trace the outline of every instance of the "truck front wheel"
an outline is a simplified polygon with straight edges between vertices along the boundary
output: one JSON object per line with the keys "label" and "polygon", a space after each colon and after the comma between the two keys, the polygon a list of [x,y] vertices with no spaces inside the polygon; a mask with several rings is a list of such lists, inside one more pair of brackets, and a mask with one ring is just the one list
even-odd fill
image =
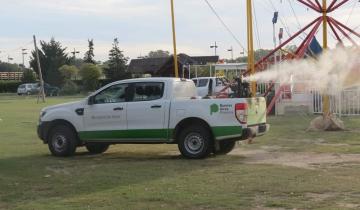
{"label": "truck front wheel", "polygon": [[180,132],[178,146],[181,153],[184,157],[192,159],[200,159],[205,158],[211,153],[212,149],[212,138],[209,131],[205,128],[201,126],[198,126],[194,125],[192,126],[186,127],[185,129]]}
{"label": "truck front wheel", "polygon": [[89,152],[89,153],[94,154],[99,154],[103,153],[108,150],[109,146],[108,144],[94,143],[89,143],[85,145],[86,147]]}
{"label": "truck front wheel", "polygon": [[217,154],[215,155],[225,155],[229,153],[234,149],[236,145],[236,141],[228,140],[229,141],[224,140],[219,142],[219,149],[213,153]]}
{"label": "truck front wheel", "polygon": [[58,125],[52,129],[49,136],[48,145],[50,151],[51,151],[52,155],[59,157],[65,157],[74,155],[75,151],[76,151],[77,141],[76,135],[72,129],[65,125]]}

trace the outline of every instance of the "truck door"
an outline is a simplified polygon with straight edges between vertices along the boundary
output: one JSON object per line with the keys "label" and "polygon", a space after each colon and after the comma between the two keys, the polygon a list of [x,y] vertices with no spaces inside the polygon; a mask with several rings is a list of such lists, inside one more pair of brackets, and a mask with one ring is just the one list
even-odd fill
{"label": "truck door", "polygon": [[155,141],[162,141],[166,140],[168,136],[167,123],[167,119],[164,119],[168,117],[167,111],[168,113],[170,101],[164,100],[164,93],[165,83],[161,82],[141,82],[139,83],[134,83],[132,88],[134,92],[134,95],[132,101],[129,101],[127,111],[127,119],[128,131],[132,138],[141,140],[142,139],[150,140]]}
{"label": "truck door", "polygon": [[128,94],[127,94],[129,86],[128,84],[116,84],[104,90],[93,97],[93,105],[86,105],[84,112],[84,125],[85,131],[80,134],[81,137],[86,136],[86,140],[105,140],[118,139],[122,137],[122,132],[127,129],[126,116],[127,102]]}

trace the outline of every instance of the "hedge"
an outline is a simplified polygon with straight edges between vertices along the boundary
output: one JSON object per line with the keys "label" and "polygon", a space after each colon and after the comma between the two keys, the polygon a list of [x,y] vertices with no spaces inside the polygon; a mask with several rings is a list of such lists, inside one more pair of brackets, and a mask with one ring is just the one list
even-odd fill
{"label": "hedge", "polygon": [[22,84],[22,82],[20,81],[4,81],[0,80],[0,93],[16,93],[17,91],[18,86]]}

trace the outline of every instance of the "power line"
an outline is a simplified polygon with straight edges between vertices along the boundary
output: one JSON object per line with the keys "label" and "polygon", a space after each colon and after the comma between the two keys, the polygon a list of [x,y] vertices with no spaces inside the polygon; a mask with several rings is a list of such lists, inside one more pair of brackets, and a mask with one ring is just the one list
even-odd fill
{"label": "power line", "polygon": [[208,0],[204,0],[206,4],[207,4],[210,9],[214,14],[220,22],[233,38],[240,46],[242,49],[243,47],[243,51],[247,52],[245,48],[241,43],[237,37],[235,35],[230,29],[227,25],[222,19],[218,13],[217,13],[215,9],[210,3]]}
{"label": "power line", "polygon": [[256,37],[258,44],[259,49],[263,49],[262,48],[260,40],[260,35],[258,27],[257,15],[256,13],[255,4],[253,7],[254,17],[255,23],[256,33]]}

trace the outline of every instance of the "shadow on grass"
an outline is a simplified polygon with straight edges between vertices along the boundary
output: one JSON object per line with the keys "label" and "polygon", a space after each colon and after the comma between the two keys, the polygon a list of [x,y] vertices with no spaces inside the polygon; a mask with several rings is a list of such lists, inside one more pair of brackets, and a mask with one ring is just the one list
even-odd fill
{"label": "shadow on grass", "polygon": [[35,155],[0,159],[0,189],[10,189],[0,191],[0,202],[7,208],[11,208],[22,206],[29,202],[44,202],[49,199],[55,199],[59,200],[69,199],[77,196],[100,193],[114,189],[125,189],[132,185],[147,184],[165,178],[188,176],[198,170],[208,170],[215,167],[233,164],[241,164],[243,157],[239,156],[219,156],[203,160],[188,160],[177,154],[164,154],[152,152],[135,152],[123,152],[119,153],[111,152],[100,155],[91,155],[86,152],[78,152],[75,157],[65,158],[58,158],[47,155]]}

